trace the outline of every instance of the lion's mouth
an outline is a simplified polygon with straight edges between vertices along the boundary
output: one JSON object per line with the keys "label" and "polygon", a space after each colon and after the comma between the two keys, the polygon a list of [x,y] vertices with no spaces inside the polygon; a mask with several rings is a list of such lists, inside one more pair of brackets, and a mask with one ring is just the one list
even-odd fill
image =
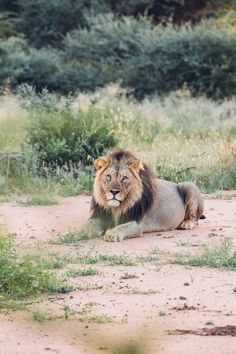
{"label": "lion's mouth", "polygon": [[122,203],[118,200],[114,198],[113,198],[109,200],[108,201],[108,205],[112,207],[116,207],[120,206],[120,203]]}

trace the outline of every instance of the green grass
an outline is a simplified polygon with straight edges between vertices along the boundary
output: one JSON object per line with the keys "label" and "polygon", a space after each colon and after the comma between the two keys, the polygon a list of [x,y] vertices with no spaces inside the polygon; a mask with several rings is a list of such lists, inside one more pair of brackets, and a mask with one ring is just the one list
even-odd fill
{"label": "green grass", "polygon": [[46,319],[46,317],[44,313],[40,311],[37,311],[33,312],[32,316],[35,321],[40,322],[44,322]]}
{"label": "green grass", "polygon": [[130,273],[126,272],[123,274],[122,273],[121,279],[132,279],[137,278],[139,277],[135,274]]}
{"label": "green grass", "polygon": [[81,236],[79,232],[69,232],[63,235],[60,235],[55,239],[50,240],[50,243],[53,244],[75,244],[79,242],[80,241],[88,239]]}
{"label": "green grass", "polygon": [[96,322],[94,323],[100,324],[109,323],[113,321],[111,317],[105,314],[101,314],[103,315],[93,315],[88,319],[92,322]]}
{"label": "green grass", "polygon": [[129,256],[125,255],[101,255],[100,253],[99,258],[102,262],[106,262],[110,265],[116,265],[131,266],[135,265],[135,263]]}
{"label": "green grass", "polygon": [[54,198],[49,196],[39,195],[32,195],[31,197],[24,200],[19,201],[19,204],[23,206],[40,205],[53,205],[58,204],[58,201]]}
{"label": "green grass", "polygon": [[65,274],[67,277],[71,277],[74,278],[80,276],[92,276],[100,274],[100,273],[97,269],[89,267],[88,269],[69,269],[69,270],[65,272]]}
{"label": "green grass", "polygon": [[38,263],[39,261],[42,265],[42,266],[47,268],[48,269],[60,269],[67,265],[68,264],[72,264],[76,263],[76,258],[74,255],[66,254],[62,254],[55,252],[50,252],[45,256],[38,255]]}
{"label": "green grass", "polygon": [[158,256],[154,255],[149,255],[147,256],[139,256],[138,259],[141,263],[145,263],[157,261],[159,258]]}
{"label": "green grass", "polygon": [[78,259],[77,257],[78,262],[82,263],[83,264],[95,264],[101,262],[107,263],[107,264],[112,266],[115,265],[132,266],[136,264],[134,260],[130,257],[127,255],[112,255],[96,254],[94,255],[88,254],[86,255],[78,255]]}
{"label": "green grass", "polygon": [[232,239],[228,238],[224,238],[219,245],[213,248],[205,247],[204,251],[198,255],[193,255],[180,253],[176,253],[170,261],[175,264],[179,264],[195,266],[206,266],[214,268],[226,268],[234,270],[236,269],[236,252],[233,247]]}
{"label": "green grass", "polygon": [[[119,142],[119,146],[124,146],[131,149],[138,150],[142,160],[151,165],[157,177],[178,182],[189,180],[195,182],[203,192],[212,192],[224,189],[236,189],[236,151],[232,147],[236,139],[236,125],[235,121],[236,103],[234,98],[219,102],[202,97],[193,97],[184,90],[173,93],[163,98],[155,97],[139,102],[133,100],[116,86],[110,86],[93,93],[73,99],[62,97],[62,101],[67,103],[64,109],[71,112],[71,106],[81,104],[85,113],[98,109],[106,123]],[[9,96],[3,97],[4,105],[0,112],[0,191],[1,199],[17,198],[17,196],[28,195],[25,204],[50,205],[53,201],[50,196],[69,196],[91,192],[94,178],[94,170],[90,167],[76,166],[75,171],[58,165],[56,169],[52,170],[46,166],[39,168],[39,162],[34,149],[28,144],[27,135],[27,127],[32,113],[22,108],[16,98]],[[49,114],[44,106],[46,101],[37,96],[37,108],[43,111],[45,115]],[[53,129],[58,130],[56,119]]]}
{"label": "green grass", "polygon": [[13,239],[9,236],[0,236],[0,296],[9,300],[17,300],[22,299],[28,296],[44,292],[61,292],[63,293],[71,291],[73,287],[69,285],[66,281],[52,272],[43,264],[39,261],[37,257],[27,256],[20,258],[17,257],[16,251]]}

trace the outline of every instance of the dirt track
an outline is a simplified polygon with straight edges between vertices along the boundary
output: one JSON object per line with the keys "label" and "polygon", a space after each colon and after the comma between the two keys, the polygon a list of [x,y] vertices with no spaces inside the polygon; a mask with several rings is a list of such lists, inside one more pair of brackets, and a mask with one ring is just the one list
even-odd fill
{"label": "dirt track", "polygon": [[[91,265],[100,271],[100,275],[76,278],[75,282],[85,289],[66,294],[39,298],[41,302],[34,302],[28,306],[32,310],[38,309],[57,316],[62,314],[62,308],[65,304],[78,311],[89,307],[92,314],[109,316],[113,321],[100,324],[72,316],[67,320],[61,318],[39,323],[33,320],[30,312],[7,313],[4,309],[0,313],[0,354],[48,353],[111,353],[112,344],[139,340],[146,348],[143,353],[148,354],[181,354],[185,353],[192,354],[236,354],[236,337],[226,336],[203,336],[191,334],[169,334],[168,331],[183,330],[196,330],[205,327],[236,325],[236,273],[230,270],[214,269],[166,264],[159,266],[150,261],[131,266],[113,266],[103,263]],[[120,255],[124,253],[134,258],[150,255],[150,251],[154,246],[171,253],[180,252],[199,253],[206,244],[211,246],[218,245],[223,236],[232,237],[236,246],[236,197],[228,200],[206,199],[205,208],[206,220],[202,220],[198,229],[190,231],[175,231],[146,235],[139,239],[128,240],[121,243],[107,243],[102,240],[96,239],[81,243],[78,250],[83,253],[94,252],[110,255]],[[59,252],[72,252],[76,246],[54,245],[47,242],[60,234],[78,229],[88,216],[90,197],[81,196],[61,199],[59,205],[49,206],[35,206],[23,207],[15,203],[8,203],[0,205],[0,214],[5,217],[9,231],[17,234],[16,240],[20,250],[30,252],[40,245],[41,249]],[[124,280],[120,276],[126,272],[136,274],[137,278]],[[90,289],[85,290],[88,283]]]}

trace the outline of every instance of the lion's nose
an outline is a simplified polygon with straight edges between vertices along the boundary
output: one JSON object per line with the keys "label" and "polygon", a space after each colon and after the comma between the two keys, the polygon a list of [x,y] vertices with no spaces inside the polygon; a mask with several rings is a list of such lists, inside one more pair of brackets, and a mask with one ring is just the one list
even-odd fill
{"label": "lion's nose", "polygon": [[114,194],[112,195],[114,196],[120,192],[120,190],[118,190],[112,189],[114,190],[110,190],[110,193]]}

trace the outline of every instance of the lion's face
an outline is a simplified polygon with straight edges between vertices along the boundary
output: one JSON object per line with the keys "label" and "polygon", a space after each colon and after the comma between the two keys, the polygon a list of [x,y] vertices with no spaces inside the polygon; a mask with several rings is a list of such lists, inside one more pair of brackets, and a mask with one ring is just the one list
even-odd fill
{"label": "lion's face", "polygon": [[139,170],[142,169],[142,164],[139,160],[133,161],[127,161],[123,160],[119,161],[111,161],[106,157],[100,157],[95,163],[97,170],[94,187],[94,196],[96,201],[101,205],[107,209],[110,208],[118,208],[122,210],[122,211],[131,206],[141,197],[142,193],[142,184],[141,180],[139,176]]}
{"label": "lion's face", "polygon": [[126,198],[132,189],[133,176],[130,170],[127,165],[119,165],[121,166],[113,165],[115,166],[108,167],[101,176],[101,185],[105,195],[108,205],[112,207],[118,207]]}

